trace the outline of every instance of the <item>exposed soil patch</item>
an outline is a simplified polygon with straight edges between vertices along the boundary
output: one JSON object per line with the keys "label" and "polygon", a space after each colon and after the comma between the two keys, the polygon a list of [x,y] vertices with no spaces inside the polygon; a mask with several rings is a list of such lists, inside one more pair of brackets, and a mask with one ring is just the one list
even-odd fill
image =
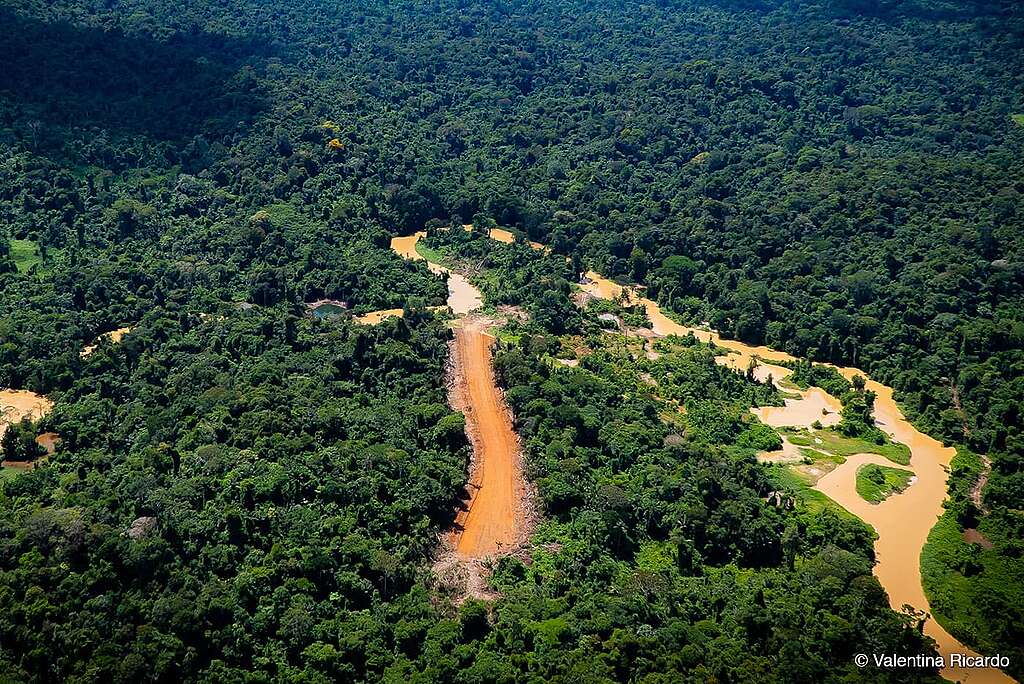
{"label": "exposed soil patch", "polygon": [[442,549],[432,568],[435,591],[448,598],[456,605],[460,605],[467,599],[494,600],[500,597],[488,584],[492,571],[488,562],[482,559],[467,559],[454,549],[450,539],[442,540]]}
{"label": "exposed soil patch", "polygon": [[988,508],[984,505],[983,494],[983,490],[987,483],[990,476],[992,467],[991,460],[987,455],[981,454],[980,459],[982,460],[983,468],[977,480],[971,489],[970,497],[976,508],[984,515],[988,515]]}
{"label": "exposed soil patch", "polygon": [[967,543],[976,544],[986,550],[992,549],[994,545],[987,537],[975,528],[968,528],[963,530],[963,538]]}
{"label": "exposed soil patch", "polygon": [[370,312],[353,318],[354,322],[364,325],[376,325],[388,318],[397,317],[402,318],[405,312],[400,308],[389,309]]}
{"label": "exposed soil patch", "polygon": [[465,413],[468,437],[473,445],[473,459],[467,491],[469,498],[466,508],[458,513],[452,536],[453,546],[458,555],[467,559],[480,559],[508,554],[523,545],[529,537],[531,515],[530,496],[523,476],[519,444],[512,426],[511,415],[496,384],[491,363],[491,346],[495,339],[485,332],[489,321],[479,318],[467,318],[456,328],[450,357],[453,362],[450,398],[453,407]]}
{"label": "exposed soil patch", "polygon": [[1,389],[0,394],[0,436],[2,436],[8,425],[20,421],[23,417],[28,417],[33,420],[38,420],[47,414],[52,409],[53,403],[45,397],[26,390],[19,390]]}
{"label": "exposed soil patch", "polygon": [[47,456],[52,455],[61,441],[60,437],[57,433],[51,432],[45,432],[36,437],[36,443],[45,449]]}
{"label": "exposed soil patch", "polygon": [[99,346],[100,342],[105,339],[115,344],[120,343],[124,336],[131,332],[132,328],[131,326],[121,328],[102,334],[91,344],[85,347],[81,350],[80,355],[83,358],[87,357],[93,353]]}

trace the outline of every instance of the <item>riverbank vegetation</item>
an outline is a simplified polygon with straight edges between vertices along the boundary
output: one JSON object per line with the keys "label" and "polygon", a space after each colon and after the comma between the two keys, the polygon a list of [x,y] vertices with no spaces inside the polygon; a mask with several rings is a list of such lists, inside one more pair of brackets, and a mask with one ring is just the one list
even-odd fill
{"label": "riverbank vegetation", "polygon": [[910,461],[910,451],[905,445],[889,441],[881,444],[868,440],[848,437],[834,429],[829,428],[819,429],[797,429],[783,428],[779,430],[786,436],[788,440],[797,446],[825,451],[843,459],[859,453],[871,453],[880,455],[899,465],[908,465]]}
{"label": "riverbank vegetation", "polygon": [[[573,602],[572,614],[589,616],[583,622],[550,617],[545,627],[564,635],[547,646],[568,656],[569,644],[587,642],[602,655],[615,643],[587,637],[597,625],[612,625],[613,634],[638,620],[650,626],[647,637],[632,641],[635,657],[651,662],[664,657],[669,678],[684,678],[700,655],[699,671],[722,679],[741,678],[775,660],[773,667],[808,681],[848,671],[847,642],[826,637],[817,621],[839,619],[852,627],[867,618],[885,641],[894,638],[893,626],[877,620],[889,610],[870,570],[872,531],[850,514],[837,514],[835,504],[805,501],[797,487],[779,489],[753,457],[761,448],[757,421],[748,411],[756,402],[771,399],[775,389],[715,363],[714,349],[691,338],[659,341],[660,359],[647,360],[642,346],[624,335],[605,333],[590,341],[576,368],[550,363],[546,351],[556,345],[534,340],[528,345],[505,346],[494,360],[523,441],[528,475],[534,480],[550,522],[538,532],[531,565],[507,557],[499,565],[494,581],[506,596],[505,610],[540,589],[553,600]],[[691,620],[704,620],[733,654],[729,663],[718,659],[719,650],[669,636],[680,610]],[[859,598],[858,618],[846,613],[849,603],[820,601],[821,583],[850,582]],[[495,625],[497,644],[507,639],[503,617]],[[761,619],[733,619],[756,605]],[[915,630],[903,627],[899,639],[921,639]],[[726,595],[715,589],[724,579],[734,588]],[[801,666],[790,659],[795,652],[806,654]],[[811,579],[814,586],[789,583],[795,578]],[[616,670],[599,670],[612,680]],[[818,649],[823,639],[829,644],[827,652]],[[557,347],[581,348],[573,341]]]}
{"label": "riverbank vegetation", "polygon": [[914,475],[911,471],[873,464],[869,464],[859,467],[856,474],[856,492],[869,503],[880,503],[891,495],[901,492],[908,486]]}
{"label": "riverbank vegetation", "polygon": [[785,379],[804,390],[812,386],[820,387],[834,397],[841,400],[854,387],[835,368],[821,364],[814,363],[809,359],[804,359],[793,363],[785,363],[779,364],[792,368],[793,372]]}
{"label": "riverbank vegetation", "polygon": [[[1021,525],[1021,517],[1010,512],[997,510],[986,513],[977,507],[976,490],[984,469],[981,456],[959,447],[951,463],[950,490],[945,512],[931,532],[921,555],[922,582],[933,610],[950,632],[959,639],[989,650],[1000,649],[1016,663],[1024,657],[1024,573],[1014,559],[1020,556],[1024,530]],[[988,614],[997,604],[1010,611],[1002,621],[992,622]],[[1024,674],[1019,665],[1010,671],[1018,677]]]}

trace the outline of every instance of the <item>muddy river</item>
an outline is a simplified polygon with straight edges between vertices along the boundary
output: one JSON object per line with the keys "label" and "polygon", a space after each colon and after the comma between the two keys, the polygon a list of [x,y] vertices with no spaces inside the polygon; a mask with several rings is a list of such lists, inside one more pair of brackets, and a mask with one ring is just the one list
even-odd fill
{"label": "muddy river", "polygon": [[[482,294],[463,276],[433,262],[427,262],[428,269],[435,274],[447,274],[448,294],[447,304],[456,315],[463,315],[481,307],[483,303]],[[416,250],[416,244],[421,237],[425,237],[425,232],[421,231],[410,236],[394,237],[391,242],[392,249],[402,257],[409,260],[422,260],[423,258]]]}
{"label": "muddy river", "polygon": [[[930,614],[930,608],[921,584],[920,554],[929,533],[943,511],[949,463],[955,451],[911,426],[893,399],[893,391],[854,368],[836,368],[844,377],[865,376],[867,389],[876,392],[875,423],[895,441],[907,445],[912,453],[909,468],[916,474],[909,487],[878,504],[868,504],[855,490],[856,470],[866,463],[892,464],[875,454],[856,454],[822,477],[814,487],[874,528],[877,533],[875,574],[888,594],[891,606],[899,612],[905,604]],[[715,332],[679,325],[663,313],[657,303],[590,271],[582,289],[591,295],[608,299],[622,298],[645,306],[655,335],[692,335],[705,342],[711,342],[728,351],[717,362],[745,371],[753,360],[756,365],[754,372],[757,379],[778,383],[792,372],[776,363],[796,361],[791,355],[763,346],[753,346],[722,338]],[[783,388],[798,397],[786,398],[784,407],[764,407],[753,410],[764,423],[774,426],[810,427],[817,420],[825,427],[839,422],[840,402],[818,387],[800,391]],[[467,530],[476,526],[489,551],[509,533],[500,521],[515,519],[503,503],[486,516],[470,508],[463,521]],[[504,464],[508,459],[486,457],[475,502],[483,502],[486,490],[510,492],[514,478],[499,465],[487,477],[487,463]],[[948,667],[940,672],[945,679],[976,684],[1014,681],[998,669],[960,669]],[[939,652],[948,658],[950,653],[977,654],[951,636],[935,619],[928,619],[923,630],[938,643]],[[454,299],[462,313],[480,304],[479,291],[458,293],[459,288],[473,287],[453,280],[449,271],[435,264],[428,264],[433,272],[449,273],[450,301]],[[392,248],[407,259],[420,259],[414,248],[421,234],[393,239]],[[478,352],[462,363],[479,366],[485,357],[478,349],[489,349],[489,342],[467,339],[460,353]],[[475,392],[495,391],[489,369],[481,368],[473,373],[480,385]],[[787,441],[777,460],[798,459],[800,451]],[[491,238],[505,243],[515,240],[511,232],[496,229],[491,231]],[[483,548],[474,531],[470,537],[463,531],[466,546],[477,552]],[[492,514],[499,529],[486,531],[490,523],[479,520]],[[488,400],[482,396],[473,400],[474,408],[485,405]],[[534,249],[545,249],[538,243],[529,243]]]}
{"label": "muddy river", "polygon": [[[874,545],[877,561],[873,571],[887,592],[893,609],[899,611],[905,604],[930,614],[930,608],[921,583],[920,554],[930,531],[943,511],[949,465],[955,450],[920,432],[906,420],[893,398],[892,389],[868,378],[866,387],[876,393],[875,423],[895,441],[907,445],[911,452],[910,467],[917,477],[903,493],[892,495],[880,504],[868,504],[855,490],[857,468],[867,463],[892,464],[882,457],[869,454],[857,454],[820,479],[815,488],[873,527],[879,535]],[[788,354],[762,346],[753,346],[722,338],[717,333],[684,326],[669,319],[654,301],[627,291],[625,295],[631,302],[645,305],[654,331],[658,335],[695,335],[699,340],[716,344],[730,352],[718,361],[744,371],[753,358],[759,365],[754,374],[763,380],[770,374],[776,383],[791,372],[787,369],[770,363],[797,360]],[[838,421],[839,402],[817,387],[800,393],[800,399],[786,401],[786,406],[756,409],[756,413],[769,425],[807,427],[816,420],[827,426]],[[941,673],[944,678],[973,684],[1014,681],[997,669],[963,669],[946,667]],[[952,653],[977,654],[954,638],[932,618],[925,623],[924,631],[937,642],[941,654],[947,656]],[[593,295],[612,299],[623,296],[623,287],[591,271],[586,277],[591,281],[582,288]],[[849,380],[855,375],[868,376],[858,369],[838,367],[838,371]]]}

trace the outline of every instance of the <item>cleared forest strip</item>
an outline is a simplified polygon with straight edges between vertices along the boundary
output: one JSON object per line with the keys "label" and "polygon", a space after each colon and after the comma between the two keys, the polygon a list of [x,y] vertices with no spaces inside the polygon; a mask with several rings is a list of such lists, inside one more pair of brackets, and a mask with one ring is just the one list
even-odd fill
{"label": "cleared forest strip", "polygon": [[484,331],[484,325],[478,321],[467,321],[455,330],[456,392],[466,416],[468,434],[475,450],[469,485],[470,499],[467,507],[456,519],[456,549],[461,556],[468,558],[481,558],[509,552],[525,540],[526,532],[524,505],[527,495],[520,460],[520,454],[509,411],[496,384],[491,362],[491,347],[495,339]]}
{"label": "cleared forest strip", "polygon": [[[451,384],[453,408],[465,414],[468,434],[474,452],[468,488],[470,498],[466,508],[457,515],[453,543],[458,554],[465,559],[479,559],[510,552],[528,538],[526,509],[528,497],[521,466],[518,442],[512,426],[511,416],[495,380],[491,360],[491,347],[495,339],[485,331],[492,322],[467,315],[482,304],[480,294],[462,275],[428,261],[430,271],[448,274],[449,286],[448,303],[453,312],[461,316],[455,327]],[[412,236],[393,238],[392,249],[406,259],[423,259],[415,249],[422,232]]]}

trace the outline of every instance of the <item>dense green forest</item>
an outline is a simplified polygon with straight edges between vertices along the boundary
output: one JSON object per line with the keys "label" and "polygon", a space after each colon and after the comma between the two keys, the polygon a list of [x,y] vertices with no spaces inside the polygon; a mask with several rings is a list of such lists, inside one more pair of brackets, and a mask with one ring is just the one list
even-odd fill
{"label": "dense green forest", "polygon": [[[672,355],[696,384],[668,384],[659,398],[638,385],[621,350],[606,350],[572,370],[551,365],[563,334],[592,335],[595,316],[572,305],[570,283],[584,267],[639,284],[679,318],[817,360],[856,365],[894,388],[908,415],[924,430],[992,460],[979,507],[968,492],[983,470],[973,461],[955,473],[949,506],[926,559],[926,585],[954,635],[982,649],[1019,654],[1024,634],[1024,74],[1024,9],[1014,0],[668,0],[647,5],[623,0],[233,0],[0,0],[0,386],[33,390],[54,399],[55,411],[38,426],[64,438],[47,466],[5,481],[0,499],[0,677],[17,681],[599,681],[860,681],[894,674],[849,667],[851,652],[927,649],[909,620],[892,612],[872,574],[869,529],[829,508],[768,506],[770,483],[752,453],[778,437],[747,424],[746,408],[779,398],[710,362],[712,350],[689,343]],[[555,249],[549,258],[520,247],[491,253],[462,231],[434,232],[426,243],[480,269],[479,282],[492,302],[524,306],[533,321],[496,359],[545,513],[529,564],[509,557],[494,572],[499,601],[450,606],[431,589],[428,560],[461,495],[468,455],[461,417],[445,406],[446,326],[421,308],[443,302],[445,283],[388,251],[390,235],[474,220],[510,227]],[[306,317],[304,302],[339,299],[356,312],[411,305],[410,317],[371,329]],[[83,358],[79,351],[101,334],[128,325],[132,334]],[[665,419],[666,401],[687,406],[686,425]],[[808,366],[797,382],[836,383]],[[963,529],[979,530],[989,547],[963,541]]]}

